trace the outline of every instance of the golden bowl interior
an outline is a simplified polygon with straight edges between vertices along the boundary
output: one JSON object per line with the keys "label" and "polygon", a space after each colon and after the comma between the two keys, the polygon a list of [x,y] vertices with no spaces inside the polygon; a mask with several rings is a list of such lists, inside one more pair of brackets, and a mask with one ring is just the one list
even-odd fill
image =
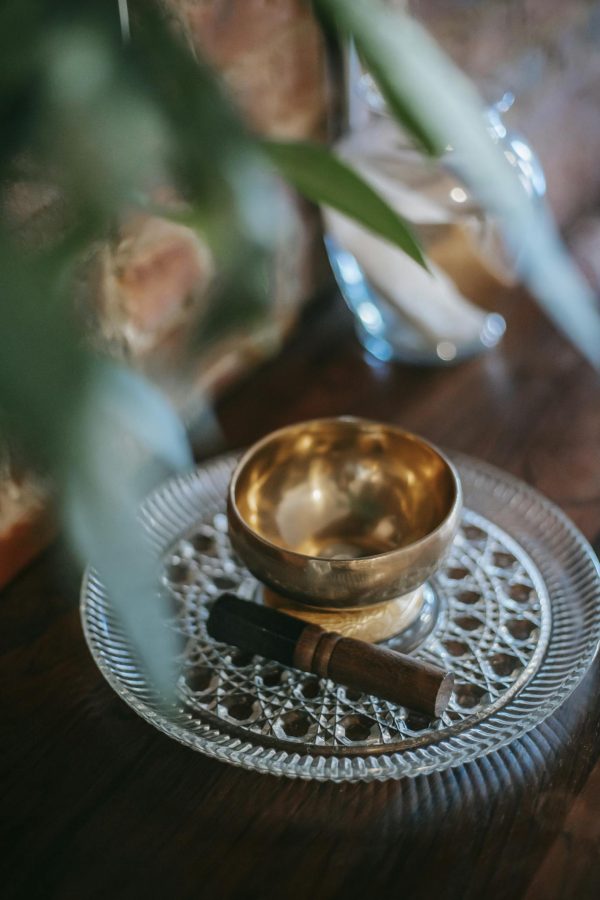
{"label": "golden bowl interior", "polygon": [[279,548],[315,559],[358,559],[394,551],[420,540],[436,529],[450,513],[456,498],[456,482],[450,465],[433,447],[416,437],[393,427],[355,419],[329,419],[303,423],[274,433],[256,445],[243,460],[232,485],[232,498],[239,516],[259,538]]}

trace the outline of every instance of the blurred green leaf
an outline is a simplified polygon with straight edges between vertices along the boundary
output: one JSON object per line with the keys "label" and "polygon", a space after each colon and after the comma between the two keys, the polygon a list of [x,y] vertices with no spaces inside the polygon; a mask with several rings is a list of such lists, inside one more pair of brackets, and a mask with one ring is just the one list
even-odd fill
{"label": "blurred green leaf", "polygon": [[4,205],[0,214],[0,266],[3,282],[0,310],[3,352],[0,356],[0,417],[3,429],[18,437],[30,460],[52,472],[60,488],[69,535],[83,563],[91,563],[100,573],[137,652],[164,697],[173,690],[173,635],[165,627],[156,569],[136,522],[139,504],[155,481],[192,463],[189,447],[177,416],[151,386],[130,373],[97,361],[86,348],[74,308],[72,280],[92,241],[107,240],[116,223],[146,197],[151,208],[155,189],[174,188],[196,214],[194,225],[211,246],[221,277],[206,327],[215,332],[230,320],[229,299],[250,301],[269,296],[260,273],[278,223],[264,211],[270,175],[256,142],[246,133],[212,72],[179,43],[155,4],[138,4],[132,25],[132,42],[122,44],[117,3],[21,0],[0,8],[0,113],[5,139],[0,150],[0,177],[4,185],[17,176],[34,200],[48,183],[59,190],[65,216],[43,236],[43,249],[35,250],[19,237]]}
{"label": "blurred green leaf", "polygon": [[417,240],[408,225],[367,182],[346,164],[325,148],[318,145],[302,142],[282,142],[268,141],[262,144],[267,154],[284,178],[305,196],[314,202],[332,207],[359,222],[372,231],[397,245],[426,270],[428,268]]}
{"label": "blurred green leaf", "polygon": [[486,126],[483,105],[474,87],[446,56],[418,23],[399,11],[391,9],[377,0],[314,0],[318,7],[346,33],[352,36],[361,55],[377,80],[390,107],[404,125],[401,108],[409,108],[413,121],[407,124],[410,131],[431,149],[452,147],[451,164],[485,209],[497,217],[519,267],[519,274],[548,314],[596,368],[600,369],[600,313],[595,295],[567,253],[548,210],[532,202],[516,172],[508,163],[501,149]]}
{"label": "blurred green leaf", "polygon": [[64,241],[47,252],[28,252],[0,227],[0,270],[2,274],[2,295],[0,299],[0,330],[4,338],[0,364],[0,413],[3,429],[18,440],[28,459],[54,475],[69,536],[83,564],[91,564],[100,573],[135,650],[163,698],[168,701],[173,691],[174,636],[164,625],[167,611],[158,589],[156,566],[137,520],[138,509],[148,490],[166,475],[192,465],[191,454],[181,422],[157,390],[132,373],[94,358],[82,342],[71,297],[72,274],[83,247]]}
{"label": "blurred green leaf", "polygon": [[[338,31],[344,39],[352,38],[362,61],[366,63],[370,74],[374,77],[390,111],[423,150],[430,155],[438,155],[444,151],[444,145],[422,120],[421,112],[409,89],[405,91],[395,78],[390,59],[380,41],[381,7],[366,0],[361,6],[361,0],[349,2],[345,0],[313,0],[316,10],[325,23]],[[397,29],[400,23],[389,21],[385,24],[392,25]],[[370,20],[366,26],[364,20],[367,15]]]}
{"label": "blurred green leaf", "polygon": [[[60,466],[64,517],[73,543],[81,558],[98,572],[137,655],[165,703],[172,701],[176,679],[177,642],[174,632],[165,626],[169,610],[160,592],[159,564],[140,525],[138,511],[149,490],[173,472],[191,466],[192,458],[182,426],[173,411],[156,390],[134,373],[107,363],[95,363],[79,415],[70,420]],[[145,478],[138,477],[141,469]]]}
{"label": "blurred green leaf", "polygon": [[2,294],[0,298],[0,332],[3,337],[3,347],[0,356],[0,406],[6,426],[24,444],[37,465],[55,468],[64,449],[64,423],[75,413],[88,376],[86,359],[71,308],[65,295],[64,284],[73,263],[73,257],[57,254],[33,254],[17,244],[4,230],[0,228],[0,270],[2,274]]}

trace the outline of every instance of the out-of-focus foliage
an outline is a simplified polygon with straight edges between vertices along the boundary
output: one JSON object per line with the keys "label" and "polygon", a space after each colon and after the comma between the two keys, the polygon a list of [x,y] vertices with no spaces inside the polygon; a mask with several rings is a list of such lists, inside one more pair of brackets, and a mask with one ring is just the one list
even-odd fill
{"label": "out-of-focus foliage", "polygon": [[[73,276],[90,243],[107,235],[126,210],[153,208],[155,187],[172,186],[187,203],[186,218],[211,246],[219,273],[212,308],[204,323],[205,333],[217,334],[235,317],[246,315],[268,300],[265,268],[280,225],[273,213],[272,164],[313,200],[334,206],[398,245],[421,262],[419,249],[406,224],[376,194],[326,150],[297,144],[264,146],[244,129],[210,70],[172,34],[153,1],[133,4],[130,40],[123,41],[117,0],[55,0],[7,0],[0,8],[0,180],[4,193],[17,180],[55,185],[61,191],[61,225],[36,248],[16,229],[4,203],[0,204],[0,334],[0,426],[19,439],[33,460],[56,473],[70,533],[81,556],[98,568],[150,674],[166,697],[174,684],[168,661],[175,656],[169,630],[162,627],[152,562],[136,527],[136,509],[149,486],[166,473],[192,464],[180,422],[162,398],[137,376],[94,358],[83,344],[73,309]],[[316,0],[317,6],[353,36],[399,120],[429,152],[452,143],[461,158],[465,176],[484,202],[504,217],[508,235],[523,245],[523,273],[551,313],[596,364],[600,360],[599,320],[550,226],[533,215],[480,120],[478,103],[462,79],[414,23],[368,0]],[[142,483],[131,460],[142,451],[153,460]]]}
{"label": "out-of-focus foliage", "polygon": [[400,219],[374,190],[348,166],[319,145],[300,142],[292,143],[271,141],[264,144],[266,152],[287,180],[308,198],[318,203],[335,207],[340,211],[360,220],[366,227],[395,244],[423,267],[427,268],[421,249],[411,230],[404,221]]}
{"label": "out-of-focus foliage", "polygon": [[[42,247],[33,248],[7,218],[4,204],[0,229],[0,269],[3,281],[0,314],[3,349],[0,355],[0,405],[3,429],[19,437],[31,459],[56,474],[66,520],[76,550],[102,572],[130,634],[159,689],[167,694],[173,683],[168,661],[175,657],[171,634],[163,625],[153,564],[136,523],[137,507],[153,481],[192,462],[180,420],[152,387],[133,374],[95,359],[83,343],[74,314],[73,276],[91,241],[105,236],[126,210],[147,202],[156,186],[173,185],[197,212],[198,224],[225,274],[238,266],[238,249],[249,264],[260,268],[272,238],[251,201],[259,151],[223,98],[215,78],[181,47],[151,4],[135,21],[131,43],[123,44],[116,3],[43,2],[24,0],[5,4],[0,12],[0,109],[4,141],[0,149],[1,177],[5,190],[17,179],[26,179],[30,192],[49,182],[60,189],[63,211],[58,232],[45,235]],[[147,456],[143,484],[136,476],[135,460]],[[213,328],[224,328],[229,312],[224,305]],[[256,291],[250,300],[265,303],[265,293]]]}
{"label": "out-of-focus foliage", "polygon": [[[0,180],[5,193],[17,181],[26,181],[31,192],[50,183],[61,192],[60,227],[44,236],[43,245],[36,248],[15,227],[4,202],[0,207],[0,332],[4,340],[0,360],[0,425],[19,440],[31,459],[56,475],[69,533],[82,559],[91,562],[102,574],[139,653],[160,690],[168,696],[174,682],[168,661],[176,655],[169,630],[163,627],[153,564],[136,525],[137,508],[149,487],[166,473],[191,464],[190,452],[179,419],[153,388],[132,373],[95,359],[82,340],[73,310],[73,277],[91,242],[106,237],[126,211],[155,209],[155,188],[173,188],[186,204],[185,221],[199,230],[214,254],[218,273],[212,304],[202,323],[201,339],[213,337],[241,318],[248,318],[268,305],[267,259],[280,229],[272,169],[259,141],[247,133],[211,71],[172,33],[155,3],[132,3],[130,39],[122,40],[123,2],[60,0],[10,0],[0,8]],[[327,199],[360,216],[363,195],[347,196],[346,181],[334,182]],[[381,200],[370,223],[404,236],[402,221]],[[134,461],[146,455],[144,483],[137,478]]]}
{"label": "out-of-focus foliage", "polygon": [[600,368],[600,311],[595,295],[568,255],[547,209],[532,201],[515,169],[511,167],[485,123],[483,105],[473,86],[418,24],[405,14],[387,7],[379,0],[315,0],[315,5],[333,26],[353,38],[359,53],[377,82],[391,112],[426,152],[437,155],[452,147],[452,165],[486,210],[498,218],[523,280],[548,314],[596,368]]}

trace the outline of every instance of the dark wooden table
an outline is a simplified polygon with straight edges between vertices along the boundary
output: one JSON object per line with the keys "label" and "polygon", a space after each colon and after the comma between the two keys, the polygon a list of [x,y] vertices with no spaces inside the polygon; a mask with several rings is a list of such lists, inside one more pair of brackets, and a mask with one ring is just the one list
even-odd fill
{"label": "dark wooden table", "polygon": [[[127,708],[103,681],[84,644],[78,613],[78,576],[60,547],[53,547],[0,596],[0,711],[2,774],[2,896],[6,898],[266,898],[472,898],[597,898],[600,894],[600,673],[597,665],[557,715],[510,747],[463,767],[396,783],[339,786],[298,782],[251,774],[202,757],[159,734]],[[518,475],[561,504],[597,548],[600,543],[600,381],[522,295],[497,298],[509,321],[509,335],[499,351],[448,371],[418,370],[369,362],[355,341],[349,316],[335,296],[313,307],[284,351],[220,403],[219,417],[230,446],[246,444],[278,425],[313,416],[351,413],[398,423],[442,444],[483,458]]]}

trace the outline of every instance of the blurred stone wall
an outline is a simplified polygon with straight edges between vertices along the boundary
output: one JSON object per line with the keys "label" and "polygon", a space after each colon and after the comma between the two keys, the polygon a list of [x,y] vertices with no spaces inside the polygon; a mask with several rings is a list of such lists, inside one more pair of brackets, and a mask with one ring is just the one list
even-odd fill
{"label": "blurred stone wall", "polygon": [[328,94],[327,67],[324,41],[306,0],[163,0],[191,44],[211,61],[223,75],[235,99],[253,127],[263,134],[283,138],[326,137],[328,121]]}
{"label": "blurred stone wall", "polygon": [[[181,371],[186,335],[201,315],[211,268],[208,252],[188,230],[149,216],[138,216],[123,225],[120,240],[101,249],[92,268],[91,286],[98,317],[95,327],[110,350],[127,357],[164,387],[182,410],[196,408],[199,394],[215,395],[277,348],[293,325],[304,303],[318,292],[331,277],[324,256],[319,215],[315,209],[284,187],[292,213],[285,244],[278,248],[272,261],[271,313],[260,328],[233,331]],[[198,54],[216,66],[244,118],[255,132],[270,137],[320,139],[327,138],[330,90],[325,42],[306,0],[161,0],[175,30]]]}

